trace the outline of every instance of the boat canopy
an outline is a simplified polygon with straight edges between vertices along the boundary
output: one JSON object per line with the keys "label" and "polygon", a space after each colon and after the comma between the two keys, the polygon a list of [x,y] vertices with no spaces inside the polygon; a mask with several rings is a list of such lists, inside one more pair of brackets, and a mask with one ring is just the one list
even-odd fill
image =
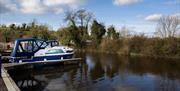
{"label": "boat canopy", "polygon": [[29,39],[17,39],[15,40],[15,44],[13,50],[11,54],[11,58],[23,58],[21,57],[26,58],[32,58],[30,57],[34,56],[35,53],[41,49],[43,49],[47,47],[52,47],[57,46],[59,45],[58,41],[54,40],[48,40],[50,41],[45,40],[32,38],[27,38]]}

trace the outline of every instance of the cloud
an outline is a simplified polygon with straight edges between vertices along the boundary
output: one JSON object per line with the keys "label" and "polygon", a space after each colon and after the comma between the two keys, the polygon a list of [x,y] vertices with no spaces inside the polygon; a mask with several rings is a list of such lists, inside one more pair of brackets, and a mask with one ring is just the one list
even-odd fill
{"label": "cloud", "polygon": [[[144,20],[149,21],[157,21],[166,15],[160,14],[152,14],[150,15],[145,17]],[[174,13],[176,14],[167,15],[171,17],[175,17],[179,19],[180,19],[180,13]]]}
{"label": "cloud", "polygon": [[41,0],[18,0],[19,5],[20,7],[20,11],[23,13],[28,13],[37,14],[41,14],[45,12],[47,7],[46,8],[43,4],[42,6]]}
{"label": "cloud", "polygon": [[157,21],[164,15],[160,14],[153,14],[151,15],[150,15],[144,18],[146,21]]}
{"label": "cloud", "polygon": [[55,14],[59,14],[63,12],[64,11],[63,8],[54,8],[53,10]]}
{"label": "cloud", "polygon": [[61,5],[69,5],[69,6],[73,5],[77,5],[81,4],[84,0],[44,0],[43,3],[48,6],[52,6]]}
{"label": "cloud", "polygon": [[6,26],[10,26],[11,24],[20,25],[22,24],[18,22],[14,22],[12,21],[10,22],[5,23]]}
{"label": "cloud", "polygon": [[73,9],[78,7],[83,4],[86,0],[0,0],[0,14],[6,13],[7,12],[11,12],[15,9],[19,12],[27,14],[42,14],[48,12],[52,12],[56,14],[62,13],[64,10],[65,9],[70,9],[74,8]]}
{"label": "cloud", "polygon": [[8,0],[0,0],[0,14],[11,12],[13,12],[17,10],[16,6],[17,5],[12,3]]}
{"label": "cloud", "polygon": [[142,0],[113,0],[113,4],[115,5],[122,6],[136,4],[142,2]]}

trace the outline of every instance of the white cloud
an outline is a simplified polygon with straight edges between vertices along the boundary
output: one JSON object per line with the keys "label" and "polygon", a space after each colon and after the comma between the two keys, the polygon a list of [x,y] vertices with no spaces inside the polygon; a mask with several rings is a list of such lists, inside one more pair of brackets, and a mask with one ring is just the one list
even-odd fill
{"label": "white cloud", "polygon": [[115,5],[122,6],[129,5],[136,4],[140,2],[142,2],[142,0],[113,0],[113,4]]}
{"label": "white cloud", "polygon": [[20,11],[24,13],[40,14],[45,12],[46,10],[46,8],[43,4],[42,6],[41,0],[18,0],[18,2],[20,6]]}
{"label": "white cloud", "polygon": [[9,22],[5,23],[6,26],[10,26],[11,24],[20,25],[21,25],[21,23],[15,22],[11,21],[13,22]]}
{"label": "white cloud", "polygon": [[[164,16],[165,16],[167,15],[159,14],[153,14],[146,16],[144,19],[144,20],[149,21],[157,21]],[[178,17],[176,18],[180,19],[180,13],[177,13],[173,14],[167,16],[174,17]]]}
{"label": "white cloud", "polygon": [[146,21],[157,21],[164,15],[160,14],[153,14],[151,15],[150,15],[144,18]]}
{"label": "white cloud", "polygon": [[59,14],[63,12],[64,10],[63,9],[58,7],[59,8],[54,8],[54,10],[52,10],[56,13],[54,14]]}
{"label": "white cloud", "polygon": [[0,0],[0,14],[1,14],[9,12],[13,12],[17,10],[16,5],[17,4],[12,4],[14,3],[10,2],[10,0]]}
{"label": "white cloud", "polygon": [[43,3],[48,6],[62,5],[75,5],[79,4],[84,0],[44,0]]}
{"label": "white cloud", "polygon": [[0,0],[0,14],[2,13],[11,12],[15,9],[20,12],[28,14],[42,14],[48,12],[52,12],[58,14],[63,12],[65,8],[66,9],[73,8],[73,9],[78,7],[83,4],[86,0]]}

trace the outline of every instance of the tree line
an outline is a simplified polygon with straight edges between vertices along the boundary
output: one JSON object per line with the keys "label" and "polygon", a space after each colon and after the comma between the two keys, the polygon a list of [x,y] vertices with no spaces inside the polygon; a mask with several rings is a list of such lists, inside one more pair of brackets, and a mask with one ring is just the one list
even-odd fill
{"label": "tree line", "polygon": [[130,30],[128,28],[124,27],[119,30],[116,29],[113,25],[108,27],[107,27],[102,23],[96,20],[94,15],[90,12],[87,11],[83,9],[75,11],[69,11],[65,13],[65,16],[64,21],[68,23],[67,27],[62,27],[57,30],[58,31],[53,31],[48,25],[44,24],[40,24],[38,23],[34,20],[33,22],[29,23],[24,23],[20,25],[12,24],[8,26],[1,24],[0,27],[0,41],[3,42],[11,42],[18,38],[36,38],[48,40],[52,40],[54,39],[60,41],[61,44],[66,45],[72,46],[78,49],[82,49],[88,51],[104,52],[109,53],[118,53],[124,55],[135,55],[158,56],[168,56],[172,57],[173,56],[180,57],[180,19],[179,17],[167,16],[162,17],[158,22],[156,31],[154,35],[156,36],[152,37],[146,36],[143,34],[131,34]]}
{"label": "tree line", "polygon": [[48,39],[56,39],[55,34],[54,36],[55,32],[50,30],[47,25],[43,24],[38,24],[34,19],[33,22],[26,24],[28,23],[24,23],[21,25],[11,24],[8,26],[4,25],[0,25],[0,41],[3,42],[13,42],[15,39],[20,38],[38,38],[47,40]]}

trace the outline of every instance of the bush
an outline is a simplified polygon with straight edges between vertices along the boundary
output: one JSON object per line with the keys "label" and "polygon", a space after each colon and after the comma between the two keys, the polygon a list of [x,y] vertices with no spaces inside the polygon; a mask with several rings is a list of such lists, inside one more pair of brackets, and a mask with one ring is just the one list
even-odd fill
{"label": "bush", "polygon": [[105,38],[107,39],[103,39],[100,45],[100,49],[102,52],[113,53],[117,53],[117,50],[119,50],[120,43],[119,45],[118,40],[113,40],[109,39]]}
{"label": "bush", "polygon": [[144,46],[144,42],[146,41],[146,37],[142,35],[143,36],[139,36],[137,35],[133,37],[132,37],[130,41],[130,50],[131,48],[130,52],[135,53],[140,53],[142,49]]}

